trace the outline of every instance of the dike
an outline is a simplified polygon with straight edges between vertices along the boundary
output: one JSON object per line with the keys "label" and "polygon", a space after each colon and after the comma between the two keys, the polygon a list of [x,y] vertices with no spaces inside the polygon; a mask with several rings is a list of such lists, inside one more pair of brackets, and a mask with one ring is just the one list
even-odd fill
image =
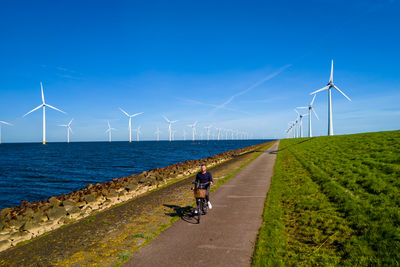
{"label": "dike", "polygon": [[85,188],[65,194],[54,196],[42,201],[36,201],[32,202],[22,201],[20,206],[5,208],[0,211],[0,252],[8,249],[24,241],[31,240],[43,234],[61,227],[69,223],[89,216],[94,213],[108,208],[115,205],[132,199],[164,185],[181,180],[189,176],[198,171],[201,164],[206,164],[209,168],[254,150],[258,148],[261,144],[229,151],[198,160],[189,160],[165,167],[143,172],[142,173],[114,179],[107,182],[92,184],[88,184]]}

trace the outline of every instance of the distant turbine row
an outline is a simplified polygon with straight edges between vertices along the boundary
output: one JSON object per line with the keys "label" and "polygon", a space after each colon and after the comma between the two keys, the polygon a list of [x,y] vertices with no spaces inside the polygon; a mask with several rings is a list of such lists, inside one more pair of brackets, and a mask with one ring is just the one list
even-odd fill
{"label": "distant turbine row", "polygon": [[295,108],[295,111],[297,114],[296,120],[289,123],[289,127],[286,131],[288,137],[291,137],[295,138],[299,137],[303,137],[303,128],[302,121],[303,117],[308,116],[309,118],[309,137],[312,137],[311,116],[311,109],[319,121],[319,119],[313,107],[313,104],[317,93],[322,92],[320,91],[328,90],[328,135],[331,136],[334,134],[333,131],[332,105],[332,88],[334,88],[338,91],[350,101],[352,100],[338,88],[333,82],[333,59],[331,65],[331,69],[330,78],[328,84],[324,87],[313,92],[309,95],[314,95],[313,99],[309,105],[305,107],[296,107],[299,109],[308,109],[308,114],[300,114]]}
{"label": "distant turbine row", "polygon": [[[67,113],[45,102],[44,92],[42,82],[40,82],[41,90],[42,104],[31,110],[22,116],[24,117],[37,110],[42,108],[43,116],[43,132],[42,143],[46,145],[46,107],[53,109],[62,113],[66,114]],[[130,115],[130,114],[121,108],[119,108],[121,112],[127,116],[129,120],[128,128],[129,130],[129,142],[132,142],[132,130],[136,131],[136,135],[137,141],[140,141],[141,127],[140,125],[136,130],[132,129],[132,118],[133,118],[144,113],[145,112],[141,112]],[[173,141],[175,138],[175,131],[172,130],[172,126],[179,120],[170,121],[166,116],[162,116],[168,124],[169,137],[169,141]],[[221,131],[225,129],[225,139],[228,140],[228,134],[230,131],[232,140],[234,140],[234,130],[230,129],[214,128],[218,131],[217,138],[219,140],[221,140]],[[65,127],[67,131],[67,143],[71,142],[70,141],[70,134],[73,133],[71,126],[73,119],[71,119],[68,124],[62,124],[57,126]],[[110,123],[108,120],[107,123],[108,127],[104,133],[108,134],[108,141],[111,142],[112,140],[112,131],[115,131],[117,129],[111,127]],[[186,125],[192,129],[192,141],[196,141],[195,140],[197,121],[192,124]],[[12,124],[4,121],[0,121],[0,145],[1,143],[1,133],[3,125],[7,125],[12,126]],[[209,125],[205,127],[207,134],[207,140],[210,141],[210,131],[213,125]],[[155,133],[157,137],[157,141],[161,140],[160,139],[160,131],[158,127]],[[242,133],[242,139],[248,139],[248,134],[246,133]],[[236,139],[239,139],[239,130],[236,130]],[[186,140],[186,132],[184,129],[184,140]]]}

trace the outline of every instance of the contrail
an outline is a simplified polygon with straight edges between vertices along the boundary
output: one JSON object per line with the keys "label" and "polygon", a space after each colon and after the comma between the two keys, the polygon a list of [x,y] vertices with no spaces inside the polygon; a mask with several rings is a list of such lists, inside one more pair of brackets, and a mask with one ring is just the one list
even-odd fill
{"label": "contrail", "polygon": [[289,64],[282,67],[273,73],[270,74],[265,77],[261,80],[254,84],[248,88],[229,97],[229,99],[222,103],[218,105],[208,103],[204,103],[196,100],[177,98],[179,99],[196,104],[199,104],[209,106],[214,108],[209,112],[212,113],[219,109],[223,109],[240,112],[248,114],[250,114],[250,113],[242,111],[229,108],[225,107],[230,103],[237,97],[246,93],[255,88],[259,86],[265,82],[275,77],[285,70],[286,69],[293,65]]}
{"label": "contrail", "polygon": [[214,110],[214,111],[218,109],[223,108],[234,100],[234,98],[235,98],[246,93],[255,88],[259,86],[265,82],[275,77],[285,70],[291,66],[293,65],[289,64],[282,67],[275,72],[271,74],[268,75],[261,80],[256,83],[248,88],[236,94],[231,96],[228,100],[221,104],[216,106]]}

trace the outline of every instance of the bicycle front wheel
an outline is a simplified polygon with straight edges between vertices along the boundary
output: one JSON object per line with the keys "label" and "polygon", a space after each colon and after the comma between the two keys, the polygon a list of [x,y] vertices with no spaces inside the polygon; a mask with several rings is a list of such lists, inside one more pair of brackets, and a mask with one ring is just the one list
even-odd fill
{"label": "bicycle front wheel", "polygon": [[198,223],[200,223],[200,221],[202,210],[203,203],[202,202],[200,198],[198,201],[197,209],[198,219],[197,217]]}

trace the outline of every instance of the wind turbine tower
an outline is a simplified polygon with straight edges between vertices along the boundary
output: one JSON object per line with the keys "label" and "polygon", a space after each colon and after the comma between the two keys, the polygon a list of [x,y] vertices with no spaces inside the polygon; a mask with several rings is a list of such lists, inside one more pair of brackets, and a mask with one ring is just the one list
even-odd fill
{"label": "wind turbine tower", "polygon": [[141,127],[142,126],[139,126],[136,131],[137,135],[137,141],[140,141]]}
{"label": "wind turbine tower", "polygon": [[159,136],[160,132],[159,127],[157,127],[157,131],[155,133],[157,137],[157,141],[159,141]]}

